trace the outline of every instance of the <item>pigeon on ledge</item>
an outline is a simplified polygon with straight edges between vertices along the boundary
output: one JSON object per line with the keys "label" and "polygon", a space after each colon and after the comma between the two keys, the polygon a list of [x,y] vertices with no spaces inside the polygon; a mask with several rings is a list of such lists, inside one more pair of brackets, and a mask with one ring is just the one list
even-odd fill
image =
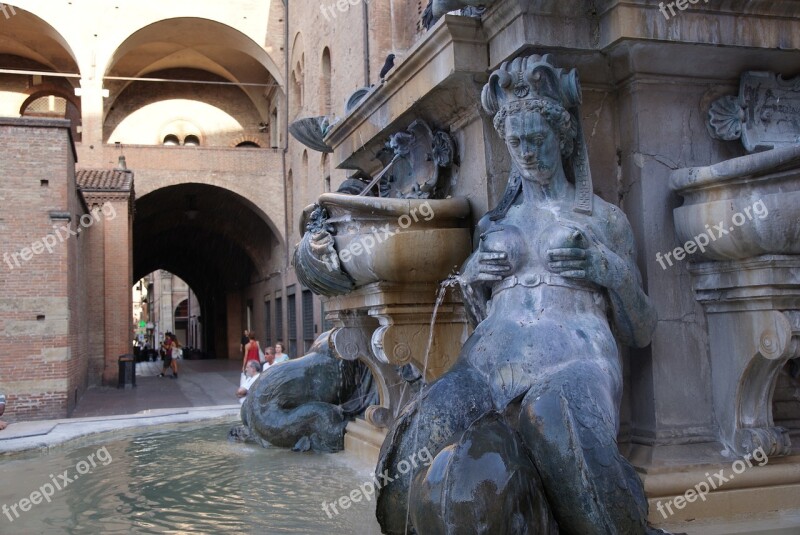
{"label": "pigeon on ledge", "polygon": [[389,54],[386,59],[384,65],[379,75],[382,82],[390,70],[394,67],[394,63],[395,55],[393,54]]}

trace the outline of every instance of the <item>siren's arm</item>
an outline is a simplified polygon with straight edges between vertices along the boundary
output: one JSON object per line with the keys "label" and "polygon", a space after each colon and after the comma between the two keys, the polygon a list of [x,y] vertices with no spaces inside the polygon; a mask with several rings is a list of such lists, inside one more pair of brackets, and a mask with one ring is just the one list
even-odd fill
{"label": "siren's arm", "polygon": [[[465,262],[461,270],[460,283],[461,283],[462,297],[469,322],[473,328],[487,317],[487,304],[491,297],[491,285],[498,280],[502,279],[501,275],[486,272],[487,269],[499,269],[501,265],[507,263],[503,253],[488,253],[479,251],[480,245],[480,237],[489,225],[489,218],[485,215],[477,224],[473,240],[475,249]],[[486,267],[490,264],[494,264],[494,267]]]}
{"label": "siren's arm", "polygon": [[620,341],[628,346],[643,347],[649,344],[657,322],[656,312],[642,286],[640,273],[635,261],[635,246],[632,229],[624,214],[617,208],[613,206],[609,220],[608,234],[612,241],[611,248],[601,245],[600,250],[601,263],[607,266],[605,278],[600,283],[607,288],[611,306],[612,320]]}
{"label": "siren's arm", "polygon": [[[640,275],[635,262],[634,245],[632,230],[624,214],[617,207],[610,207],[596,218],[605,222],[603,230],[594,231],[587,225],[579,229],[585,238],[583,247],[551,249],[547,252],[550,258],[549,269],[565,277],[590,281],[606,289],[610,300],[612,321],[621,342],[629,346],[643,347],[649,344],[657,321],[656,313],[642,287]],[[595,199],[595,205],[599,204],[599,199]]]}
{"label": "siren's arm", "polygon": [[642,289],[639,270],[632,260],[628,260],[615,283],[607,287],[611,305],[613,321],[620,339],[624,344],[635,347],[643,347],[649,344],[657,321],[657,317],[648,297]]}
{"label": "siren's arm", "polygon": [[473,329],[487,317],[487,304],[490,297],[490,292],[486,285],[474,283],[475,284],[464,284],[461,286],[462,296],[468,321]]}

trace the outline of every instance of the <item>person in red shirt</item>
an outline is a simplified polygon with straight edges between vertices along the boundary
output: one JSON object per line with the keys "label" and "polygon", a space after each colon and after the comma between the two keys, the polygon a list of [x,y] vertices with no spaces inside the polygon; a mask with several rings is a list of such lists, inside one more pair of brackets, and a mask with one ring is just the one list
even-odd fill
{"label": "person in red shirt", "polygon": [[259,350],[259,344],[253,332],[250,332],[248,336],[250,341],[245,345],[245,349],[243,362],[242,367],[242,373],[246,371],[247,362],[253,360],[260,363]]}

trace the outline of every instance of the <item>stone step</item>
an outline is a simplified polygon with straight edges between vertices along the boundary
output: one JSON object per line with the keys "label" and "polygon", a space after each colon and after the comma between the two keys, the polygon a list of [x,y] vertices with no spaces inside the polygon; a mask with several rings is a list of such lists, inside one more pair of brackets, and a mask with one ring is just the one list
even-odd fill
{"label": "stone step", "polygon": [[386,430],[380,429],[372,425],[363,419],[359,418],[347,425],[344,439],[345,445],[345,452],[366,465],[373,468],[376,465],[381,446],[386,436]]}

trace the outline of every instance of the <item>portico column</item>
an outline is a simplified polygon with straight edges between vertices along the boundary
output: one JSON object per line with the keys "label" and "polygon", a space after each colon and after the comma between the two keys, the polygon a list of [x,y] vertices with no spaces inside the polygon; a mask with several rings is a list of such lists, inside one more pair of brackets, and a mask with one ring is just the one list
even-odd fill
{"label": "portico column", "polygon": [[[103,99],[108,96],[108,90],[103,88],[102,79],[83,77],[80,81],[81,87],[75,89],[76,96],[81,97],[81,111],[82,115],[81,138],[83,147],[94,147],[95,150],[88,150],[82,151],[81,163],[83,167],[95,165],[102,165],[102,158],[101,149],[103,142]],[[97,162],[93,161],[96,154]]]}

